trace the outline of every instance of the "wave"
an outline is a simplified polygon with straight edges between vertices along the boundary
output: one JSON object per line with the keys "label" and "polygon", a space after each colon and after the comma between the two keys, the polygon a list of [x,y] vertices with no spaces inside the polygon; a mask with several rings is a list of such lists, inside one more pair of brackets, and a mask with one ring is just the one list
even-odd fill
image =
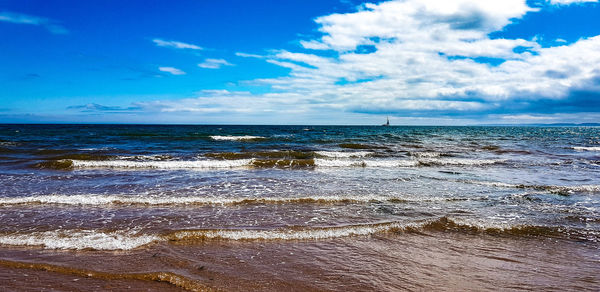
{"label": "wave", "polygon": [[166,238],[171,241],[205,240],[210,239],[235,240],[311,240],[335,238],[352,236],[369,235],[376,233],[386,232],[401,228],[404,226],[396,222],[353,225],[344,226],[328,227],[298,228],[288,228],[269,230],[244,229],[186,230],[176,231],[166,235]]}
{"label": "wave", "polygon": [[474,181],[460,181],[465,183],[483,185],[497,187],[538,190],[539,191],[545,191],[556,194],[563,195],[569,195],[575,193],[591,193],[600,192],[600,185],[582,185],[568,186],[546,185],[536,185],[518,184],[514,184],[498,182]]}
{"label": "wave", "polygon": [[237,168],[251,165],[252,159],[239,159],[237,160],[205,160],[183,161],[137,161],[119,160],[97,161],[67,160],[63,161],[63,168],[70,161],[72,168],[111,168],[134,169],[208,169],[231,168]]}
{"label": "wave", "polygon": [[7,146],[11,147],[18,146],[19,144],[18,142],[10,141],[4,141],[0,140],[0,146]]}
{"label": "wave", "polygon": [[144,155],[124,156],[119,156],[115,158],[118,160],[141,161],[167,161],[172,160],[175,158],[173,156],[165,154],[158,154],[154,155]]}
{"label": "wave", "polygon": [[[301,168],[324,167],[378,167],[382,168],[401,167],[453,166],[480,166],[505,162],[505,160],[448,158],[438,159],[433,158],[423,159],[356,159],[314,158],[290,159],[286,158],[278,159],[262,159],[254,158],[232,159],[194,160],[160,160],[165,158],[155,158],[151,157],[144,161],[134,160],[82,160],[72,159],[51,160],[35,164],[35,167],[64,170],[80,168],[143,169],[216,169],[239,168]],[[235,158],[235,156],[226,156],[230,158]]]}
{"label": "wave", "polygon": [[259,136],[243,135],[245,136],[225,136],[213,135],[215,136],[210,136],[211,139],[218,141],[240,141],[257,140],[266,139],[265,137]]}
{"label": "wave", "polygon": [[69,230],[58,230],[56,231],[35,232],[23,234],[12,234],[0,235],[0,244],[4,245],[21,246],[39,246],[50,249],[72,249],[79,250],[83,249],[106,250],[130,250],[160,240],[160,237],[153,235],[134,235],[124,232],[103,232],[92,230],[81,230],[77,231]]}
{"label": "wave", "polygon": [[348,160],[326,159],[314,159],[315,165],[319,167],[378,167],[382,168],[401,167],[414,167],[419,165],[418,161],[414,160]]}
{"label": "wave", "polygon": [[169,241],[238,240],[256,241],[265,240],[269,241],[274,240],[317,240],[358,236],[367,236],[386,233],[416,233],[421,234],[425,232],[454,232],[466,234],[482,234],[498,236],[533,237],[550,237],[583,240],[596,240],[598,233],[584,230],[569,229],[564,227],[523,224],[519,225],[470,223],[456,221],[445,216],[437,219],[414,222],[385,222],[323,227],[292,227],[266,230],[262,229],[216,229],[178,230],[166,234],[162,237]]}
{"label": "wave", "polygon": [[436,200],[435,198],[412,199],[408,198],[385,196],[317,196],[295,197],[256,197],[258,198],[246,197],[223,198],[215,197],[200,197],[196,196],[186,197],[137,196],[119,195],[45,195],[41,196],[17,197],[8,197],[0,198],[0,206],[35,204],[79,205],[84,206],[113,205],[232,205],[255,204],[284,204],[288,203],[325,204],[344,203],[353,202],[357,203],[364,202],[394,202]]}
{"label": "wave", "polygon": [[253,167],[262,168],[300,168],[315,167],[314,159],[252,159],[251,164]]}
{"label": "wave", "polygon": [[600,147],[572,147],[572,149],[579,151],[600,151]]}
{"label": "wave", "polygon": [[429,232],[454,232],[466,234],[482,234],[498,236],[533,237],[545,237],[597,241],[600,233],[596,231],[570,228],[558,226],[528,225],[529,224],[515,225],[486,223],[472,223],[456,221],[447,217],[442,217],[437,219],[414,222],[389,222],[369,223],[335,226],[313,227],[298,227],[294,226],[274,229],[195,229],[175,230],[160,234],[136,234],[121,231],[105,232],[94,230],[64,230],[0,235],[0,244],[12,246],[36,246],[49,249],[80,250],[129,250],[160,242],[189,242],[211,240],[258,241],[320,240],[358,236],[367,236],[386,233],[414,233],[421,234]]}
{"label": "wave", "polygon": [[180,230],[165,234],[164,238],[170,241],[226,240],[247,240],[251,241],[262,240],[316,240],[358,236],[366,236],[384,233],[408,233],[439,232],[455,232],[467,234],[483,234],[499,236],[534,237],[547,237],[568,238],[582,240],[595,240],[596,233],[555,226],[529,225],[525,224],[519,225],[487,224],[459,222],[444,216],[437,219],[418,222],[391,222],[356,224],[352,225],[323,227],[292,227],[268,230],[258,229],[214,229]]}
{"label": "wave", "polygon": [[208,158],[227,160],[242,159],[254,158],[281,159],[311,159],[315,157],[315,152],[306,151],[282,150],[280,151],[264,151],[242,152],[224,152],[208,153],[203,155]]}
{"label": "wave", "polygon": [[468,223],[458,222],[447,217],[442,217],[436,220],[428,222],[420,226],[420,229],[427,231],[454,232],[473,234],[503,235],[508,236],[524,236],[529,237],[533,236],[552,237],[560,237],[584,239],[578,235],[583,235],[573,230],[569,232],[564,228],[552,226],[530,225],[525,224],[521,225],[492,224]]}
{"label": "wave", "polygon": [[426,159],[400,160],[401,159],[390,160],[392,159],[384,160],[343,160],[321,159],[314,159],[316,166],[325,167],[379,167],[383,168],[398,167],[438,166],[480,166],[501,163],[506,160],[492,159],[484,159],[448,158],[439,159],[431,158]]}

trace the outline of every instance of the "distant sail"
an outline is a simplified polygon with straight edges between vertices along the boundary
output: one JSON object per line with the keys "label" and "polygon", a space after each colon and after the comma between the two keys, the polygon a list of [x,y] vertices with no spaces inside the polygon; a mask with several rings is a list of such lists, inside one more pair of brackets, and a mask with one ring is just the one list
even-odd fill
{"label": "distant sail", "polygon": [[389,119],[389,117],[386,117],[387,120],[385,124],[381,125],[384,126],[390,126]]}

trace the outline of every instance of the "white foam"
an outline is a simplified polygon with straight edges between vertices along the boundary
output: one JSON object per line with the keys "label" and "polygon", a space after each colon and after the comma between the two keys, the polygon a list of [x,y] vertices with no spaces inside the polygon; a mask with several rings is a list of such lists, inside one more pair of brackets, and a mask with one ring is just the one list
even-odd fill
{"label": "white foam", "polygon": [[84,249],[107,250],[130,250],[161,239],[160,237],[151,235],[134,235],[126,233],[111,232],[107,233],[92,230],[74,231],[61,230],[63,231],[56,231],[36,232],[25,234],[20,234],[0,235],[0,244],[18,246],[40,246],[51,249]]}
{"label": "white foam", "polygon": [[172,156],[168,155],[160,154],[157,155],[146,155],[126,156],[120,156],[116,157],[120,160],[137,161],[163,161],[167,160],[172,159]]}
{"label": "white foam", "polygon": [[18,143],[16,142],[3,141],[5,142],[0,142],[0,146],[18,146]]}
{"label": "white foam", "polygon": [[414,167],[426,165],[449,166],[472,166],[493,164],[502,162],[506,160],[480,159],[452,158],[437,159],[432,158],[426,159],[412,159],[408,160],[390,159],[381,160],[371,159],[354,160],[348,159],[315,159],[315,165],[321,167],[378,167],[382,168],[401,167]]}
{"label": "white foam", "polygon": [[252,159],[239,159],[237,160],[205,160],[183,161],[140,161],[118,160],[95,161],[79,160],[72,160],[74,168],[112,168],[137,169],[141,168],[164,169],[207,169],[230,168],[237,168],[251,165]]}
{"label": "white foam", "polygon": [[17,197],[0,198],[0,205],[39,204],[50,204],[91,206],[121,204],[158,205],[226,205],[248,203],[270,203],[274,204],[283,203],[310,202],[320,202],[331,203],[352,201],[353,202],[364,202],[398,200],[404,200],[404,198],[396,197],[370,195],[362,196],[316,196],[294,197],[238,197],[228,198],[192,196],[188,197],[145,196],[117,195],[45,195],[41,196]]}
{"label": "white foam", "polygon": [[348,160],[326,159],[314,159],[315,165],[319,167],[378,167],[382,168],[401,167],[413,167],[418,165],[418,161],[412,160]]}
{"label": "white foam", "polygon": [[600,147],[572,147],[572,149],[579,151],[600,151]]}
{"label": "white foam", "polygon": [[333,158],[343,158],[360,157],[364,157],[373,154],[373,152],[364,151],[350,152],[329,151],[315,151],[316,154],[321,156]]}
{"label": "white foam", "polygon": [[245,136],[220,136],[216,135],[214,136],[210,136],[211,139],[219,141],[239,141],[250,140],[265,139],[265,137],[259,136],[243,135]]}
{"label": "white foam", "polygon": [[573,191],[578,192],[600,192],[600,185],[578,185],[580,186],[558,187],[561,188],[566,188]]}
{"label": "white foam", "polygon": [[495,182],[477,181],[463,181],[467,183],[474,184],[488,186],[497,187],[510,188],[514,188],[518,187],[518,185],[506,183],[499,182]]}
{"label": "white foam", "polygon": [[332,227],[297,229],[256,230],[248,229],[195,230],[185,231],[178,231],[172,234],[171,238],[179,240],[185,240],[201,238],[212,239],[243,240],[310,240],[336,238],[354,236],[361,236],[390,231],[397,228],[403,228],[407,226],[396,222],[371,224],[345,226],[339,227]]}
{"label": "white foam", "polygon": [[463,182],[474,184],[490,186],[496,187],[511,188],[532,189],[552,192],[553,193],[562,193],[585,192],[600,192],[600,185],[582,185],[568,186],[546,185],[531,185],[517,184],[513,184],[498,182],[472,181],[465,181]]}

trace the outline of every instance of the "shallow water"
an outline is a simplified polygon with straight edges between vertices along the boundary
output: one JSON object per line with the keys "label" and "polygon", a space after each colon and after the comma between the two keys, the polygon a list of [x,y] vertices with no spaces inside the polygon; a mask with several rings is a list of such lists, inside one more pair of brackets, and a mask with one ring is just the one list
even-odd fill
{"label": "shallow water", "polygon": [[[160,290],[163,284],[191,290],[218,288],[229,290],[385,290],[544,289],[597,290],[600,286],[600,127],[383,127],[56,125],[0,125],[0,282],[6,285],[27,279],[22,274],[48,271],[64,281],[86,277],[72,289],[102,290],[102,283],[121,289],[128,285]],[[49,280],[28,283],[31,289],[47,287]]]}

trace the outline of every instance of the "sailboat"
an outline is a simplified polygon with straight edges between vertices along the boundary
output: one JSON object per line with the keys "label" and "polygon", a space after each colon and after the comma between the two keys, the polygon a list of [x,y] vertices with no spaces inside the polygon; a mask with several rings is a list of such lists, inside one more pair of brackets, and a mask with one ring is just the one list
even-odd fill
{"label": "sailboat", "polygon": [[382,126],[390,126],[389,119],[389,117],[386,117],[387,120],[385,124],[382,124]]}

